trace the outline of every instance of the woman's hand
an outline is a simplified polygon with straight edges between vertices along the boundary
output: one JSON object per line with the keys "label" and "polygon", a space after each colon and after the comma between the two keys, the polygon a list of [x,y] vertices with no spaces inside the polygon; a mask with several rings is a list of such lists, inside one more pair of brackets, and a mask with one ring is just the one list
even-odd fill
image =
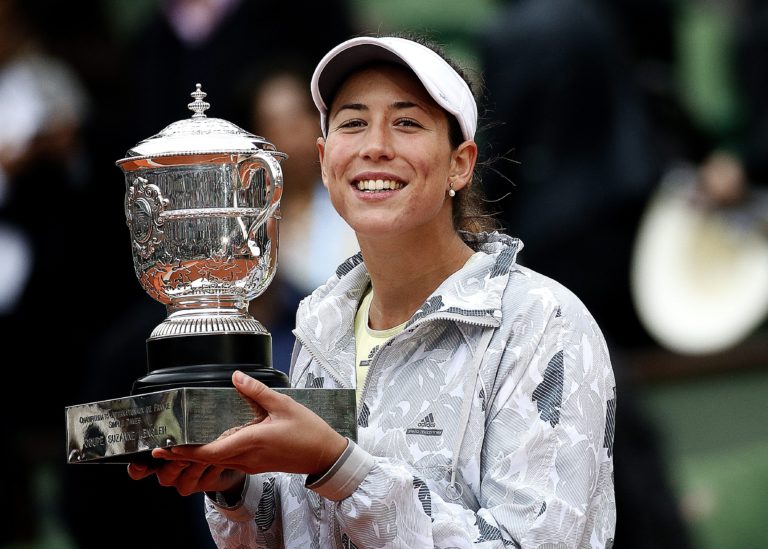
{"label": "woman's hand", "polygon": [[152,451],[152,457],[169,461],[157,469],[142,469],[133,463],[129,468],[130,477],[138,479],[154,473],[162,485],[175,486],[180,493],[200,491],[225,491],[241,486],[245,473],[276,472],[319,474],[326,472],[346,449],[347,441],[318,416],[289,397],[273,391],[263,384],[240,372],[235,372],[232,379],[235,387],[254,409],[256,419],[249,424],[229,430],[214,442],[198,446],[186,445]]}
{"label": "woman's hand", "polygon": [[128,475],[135,480],[139,480],[155,474],[160,484],[164,486],[174,486],[181,496],[186,496],[200,491],[230,493],[236,496],[240,494],[245,480],[245,474],[239,471],[202,464],[182,461],[169,461],[159,466],[154,467],[141,464],[133,463],[128,466]]}

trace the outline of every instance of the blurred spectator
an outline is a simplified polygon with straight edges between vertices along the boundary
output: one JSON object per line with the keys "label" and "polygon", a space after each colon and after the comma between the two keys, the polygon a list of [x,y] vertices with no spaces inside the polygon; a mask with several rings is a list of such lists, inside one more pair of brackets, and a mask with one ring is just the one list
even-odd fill
{"label": "blurred spectator", "polygon": [[279,267],[278,275],[305,296],[327,280],[344,260],[358,252],[359,248],[353,231],[335,212],[321,179],[316,141],[320,134],[319,122],[309,91],[310,73],[287,61],[279,63],[280,68],[262,78],[255,88],[253,99],[253,128],[257,134],[264,136],[289,156],[283,165],[286,186],[281,208],[283,215],[281,223]]}
{"label": "blurred spectator", "polygon": [[672,109],[661,110],[659,101],[650,104],[654,115],[656,143],[663,143],[665,176],[648,208],[635,250],[633,269],[633,290],[637,307],[650,333],[666,348],[681,353],[707,354],[734,349],[768,314],[764,301],[760,255],[765,253],[764,227],[768,214],[768,194],[757,188],[765,171],[765,101],[761,82],[765,83],[765,15],[764,2],[688,0],[674,4],[675,59],[666,62],[665,85],[649,85],[648,79],[638,78],[647,96],[666,97],[665,106],[676,105],[677,118],[666,116]]}
{"label": "blurred spectator", "polygon": [[750,189],[756,186],[764,188],[768,185],[768,102],[765,98],[768,91],[768,4],[763,0],[745,0],[734,5],[720,6],[719,12],[725,12],[726,25],[732,28],[733,42],[727,50],[731,55],[727,57],[727,67],[735,88],[733,100],[741,106],[743,123],[730,123],[727,129],[732,131],[713,132],[711,151],[700,167],[700,189],[713,206],[734,206],[750,199]]}
{"label": "blurred spectator", "polygon": [[250,130],[272,142],[279,151],[287,153],[288,158],[282,163],[285,189],[282,200],[277,274],[266,292],[250,304],[250,312],[268,328],[272,335],[274,367],[287,373],[294,341],[295,314],[300,300],[326,281],[335,271],[339,264],[359,250],[354,233],[334,211],[320,177],[316,140],[320,133],[318,120],[309,91],[309,74],[304,66],[308,60],[278,56],[254,75],[250,96]]}
{"label": "blurred spectator", "polygon": [[315,61],[314,57],[352,32],[345,0],[331,0],[321,3],[307,0],[265,3],[239,0],[165,0],[145,28],[141,29],[130,49],[126,67],[132,93],[128,107],[134,115],[132,124],[138,138],[144,138],[154,134],[169,123],[188,116],[187,98],[197,82],[201,82],[212,106],[207,114],[244,125],[247,111],[243,100],[249,94],[247,77],[269,66],[275,56],[293,55]]}
{"label": "blurred spectator", "polygon": [[[76,337],[89,313],[82,281],[87,275],[81,271],[91,258],[87,255],[88,239],[80,214],[82,181],[75,162],[81,149],[80,131],[88,102],[81,85],[68,66],[44,50],[19,2],[8,0],[0,3],[0,174],[0,332],[3,336],[2,360],[6,389],[20,392],[18,404],[24,421],[4,421],[0,435],[4,442],[3,465],[13,472],[10,479],[14,502],[6,516],[8,527],[3,529],[2,541],[29,541],[40,535],[40,525],[33,513],[45,495],[32,493],[33,479],[39,467],[48,465],[59,446],[60,425],[51,418],[59,418],[69,391],[73,391],[82,365],[81,340]],[[39,384],[33,396],[34,381]]]}
{"label": "blurred spectator", "polygon": [[737,34],[741,39],[736,52],[738,56],[735,63],[737,70],[737,79],[744,103],[746,126],[744,132],[743,145],[744,170],[748,180],[768,187],[768,99],[768,19],[768,3],[764,0],[753,0],[746,3],[749,8],[740,20]]}
{"label": "blurred spectator", "polygon": [[[525,245],[520,262],[558,280],[575,292],[593,313],[608,339],[617,378],[617,426],[614,449],[615,481],[618,516],[615,547],[688,547],[687,536],[668,484],[653,430],[636,406],[622,366],[621,350],[650,343],[633,310],[629,287],[630,256],[640,215],[663,169],[649,118],[625,54],[632,47],[642,50],[644,45],[628,40],[623,16],[633,12],[596,0],[510,0],[482,37],[484,72],[492,117],[505,122],[488,130],[491,153],[509,161],[494,163],[500,173],[485,177],[489,198],[500,198],[501,215],[509,233],[521,237]],[[664,11],[661,2],[646,2],[643,9]],[[668,20],[659,20],[658,28],[672,28]]]}
{"label": "blurred spectator", "polygon": [[[114,162],[141,138],[132,128],[133,124],[128,84],[132,79],[122,44],[115,38],[109,6],[114,3],[103,0],[70,3],[57,0],[24,0],[24,9],[34,21],[35,27],[48,49],[67,62],[82,82],[90,101],[82,132],[84,148],[76,162],[84,184],[81,209],[91,234],[99,234],[104,253],[99,253],[99,269],[110,282],[108,312],[104,313],[110,319],[127,305],[146,295],[137,283],[133,271],[129,235],[124,216],[124,180]],[[89,349],[99,341],[108,321],[92,326],[82,335]]]}
{"label": "blurred spectator", "polygon": [[492,116],[505,122],[490,129],[488,139],[495,155],[503,155],[514,163],[498,163],[505,177],[488,176],[485,181],[490,199],[504,197],[499,203],[502,218],[510,233],[519,236],[526,244],[520,261],[571,288],[587,305],[605,329],[609,340],[625,347],[645,343],[647,339],[634,316],[628,288],[629,256],[637,222],[650,192],[661,172],[649,125],[628,77],[615,38],[617,32],[598,3],[564,0],[512,1],[485,35],[484,70]]}

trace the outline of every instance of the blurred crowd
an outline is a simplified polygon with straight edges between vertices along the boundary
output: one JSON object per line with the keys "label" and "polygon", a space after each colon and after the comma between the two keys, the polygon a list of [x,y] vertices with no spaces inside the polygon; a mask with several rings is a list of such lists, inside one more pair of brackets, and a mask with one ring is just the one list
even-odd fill
{"label": "blurred crowd", "polygon": [[[124,182],[114,163],[139,141],[188,116],[189,94],[200,81],[212,106],[207,114],[225,119],[266,138],[287,154],[278,277],[251,310],[273,335],[275,366],[287,371],[297,302],[332,275],[337,264],[357,251],[354,235],[333,211],[320,179],[315,143],[320,130],[308,87],[310,71],[322,53],[354,33],[407,30],[363,27],[350,0],[263,2],[243,0],[159,0],[126,32],[116,32],[116,3],[106,1],[0,0],[0,326],[3,370],[16,414],[0,423],[13,504],[0,535],[0,545],[45,543],[52,535],[70,547],[101,547],[122,539],[197,547],[210,547],[199,498],[181,498],[150,483],[134,483],[120,466],[65,466],[63,406],[126,395],[135,379],[146,373],[144,341],[166,311],[143,292],[134,276],[123,206]],[[768,3],[759,0],[513,0],[495,2],[489,24],[466,32],[462,40],[473,45],[485,128],[480,135],[484,161],[482,184],[506,231],[525,241],[521,262],[565,284],[587,304],[607,336],[620,383],[615,455],[619,518],[616,547],[685,547],[689,544],[650,426],[637,409],[621,361],[626,352],[655,345],[635,313],[629,282],[633,247],[642,214],[665,174],[682,164],[696,174],[698,201],[710,208],[731,208],[748,200],[768,176]],[[431,30],[414,25],[411,30],[429,35]]]}

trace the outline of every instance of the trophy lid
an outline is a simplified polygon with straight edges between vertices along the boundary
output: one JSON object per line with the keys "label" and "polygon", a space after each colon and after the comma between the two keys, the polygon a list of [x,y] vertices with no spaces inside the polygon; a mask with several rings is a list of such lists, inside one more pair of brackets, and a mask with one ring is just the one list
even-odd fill
{"label": "trophy lid", "polygon": [[275,147],[264,138],[248,132],[228,121],[217,118],[208,118],[204,113],[211,105],[203,100],[207,94],[201,90],[201,84],[197,83],[195,91],[190,94],[195,100],[187,105],[193,114],[190,118],[177,121],[169,125],[157,134],[141,141],[126,153],[126,157],[116,162],[119,167],[126,162],[161,157],[199,155],[225,153],[251,153],[260,150],[267,150],[278,156],[286,156],[276,151]]}

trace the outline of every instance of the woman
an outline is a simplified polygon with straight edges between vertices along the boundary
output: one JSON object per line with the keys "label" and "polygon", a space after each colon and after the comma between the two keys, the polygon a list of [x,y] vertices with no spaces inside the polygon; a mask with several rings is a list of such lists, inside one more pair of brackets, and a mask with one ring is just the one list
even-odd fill
{"label": "woman", "polygon": [[610,544],[615,521],[611,453],[613,433],[614,382],[604,341],[592,318],[577,299],[560,285],[514,263],[520,242],[500,234],[470,234],[457,231],[464,210],[457,206],[469,189],[478,151],[474,139],[478,112],[468,84],[439,54],[420,44],[403,38],[355,38],[336,47],[319,63],[312,80],[313,97],[320,112],[324,138],[317,139],[322,175],[336,210],[356,232],[362,252],[344,263],[327,283],[302,302],[298,312],[291,382],[298,387],[358,388],[358,444],[346,441],[307,409],[238,373],[232,379],[238,390],[264,409],[266,418],[207,445],[152,451],[170,462],[153,472],[132,464],[128,470],[135,479],[156,473],[161,484],[174,486],[183,494],[207,490],[208,517],[213,535],[219,546],[266,547],[600,547]]}

